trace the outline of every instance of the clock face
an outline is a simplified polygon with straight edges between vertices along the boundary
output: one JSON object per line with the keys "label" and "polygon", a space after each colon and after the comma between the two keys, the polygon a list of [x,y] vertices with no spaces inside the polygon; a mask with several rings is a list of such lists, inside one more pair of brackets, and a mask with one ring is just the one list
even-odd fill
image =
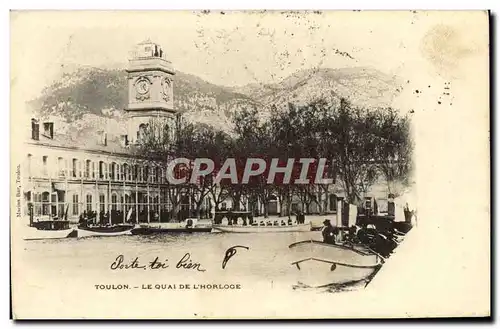
{"label": "clock face", "polygon": [[145,94],[149,91],[150,85],[148,81],[144,80],[139,80],[136,85],[136,89],[139,94]]}

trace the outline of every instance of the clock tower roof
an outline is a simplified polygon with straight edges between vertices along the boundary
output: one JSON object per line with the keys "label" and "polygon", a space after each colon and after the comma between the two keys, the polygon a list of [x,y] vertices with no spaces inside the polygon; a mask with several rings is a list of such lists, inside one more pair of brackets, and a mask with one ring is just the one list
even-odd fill
{"label": "clock tower roof", "polygon": [[152,70],[159,70],[171,74],[175,74],[172,64],[169,60],[167,60],[166,54],[161,45],[157,43],[153,42],[149,39],[147,39],[135,46],[134,50],[131,52],[131,56],[129,60],[129,67],[127,70],[128,72]]}

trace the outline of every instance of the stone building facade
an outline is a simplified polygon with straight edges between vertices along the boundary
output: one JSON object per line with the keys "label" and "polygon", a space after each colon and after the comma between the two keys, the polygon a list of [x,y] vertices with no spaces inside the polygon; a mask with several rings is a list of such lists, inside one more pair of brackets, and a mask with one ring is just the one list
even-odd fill
{"label": "stone building facade", "polygon": [[[59,133],[53,122],[42,122],[32,119],[30,135],[26,136],[25,151],[26,157],[23,165],[24,215],[28,214],[28,209],[32,207],[34,216],[38,218],[67,218],[71,221],[77,221],[81,215],[95,212],[99,215],[107,214],[107,220],[113,222],[149,222],[170,220],[169,215],[172,206],[167,191],[165,168],[153,165],[137,157],[132,150],[133,146],[142,137],[151,119],[160,118],[166,135],[174,139],[182,113],[177,112],[173,105],[173,87],[175,74],[172,64],[167,58],[161,46],[150,41],[146,41],[136,46],[127,68],[129,101],[126,111],[126,134],[118,136],[109,135],[106,131],[91,131],[87,136],[74,140],[67,134]],[[191,206],[189,197],[180,201],[180,213],[186,217],[186,212]]]}

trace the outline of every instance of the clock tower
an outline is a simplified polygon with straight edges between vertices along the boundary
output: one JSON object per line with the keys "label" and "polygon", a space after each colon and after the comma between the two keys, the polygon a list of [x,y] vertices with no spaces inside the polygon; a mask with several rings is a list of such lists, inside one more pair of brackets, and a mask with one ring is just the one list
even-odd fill
{"label": "clock tower", "polygon": [[129,61],[129,65],[127,69],[128,77],[128,106],[126,110],[128,115],[128,138],[130,142],[135,143],[139,141],[152,121],[161,122],[164,133],[167,133],[170,139],[175,138],[178,121],[178,112],[174,109],[173,96],[173,86],[175,73],[171,62],[167,60],[166,55],[160,45],[147,40],[136,46]]}

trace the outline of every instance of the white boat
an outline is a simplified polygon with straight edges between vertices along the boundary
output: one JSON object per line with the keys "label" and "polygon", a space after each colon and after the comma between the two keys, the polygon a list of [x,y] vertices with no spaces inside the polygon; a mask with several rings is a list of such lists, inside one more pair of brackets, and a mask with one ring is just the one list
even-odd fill
{"label": "white boat", "polygon": [[[85,237],[98,236],[112,236],[131,235],[135,225],[122,223],[124,224],[106,225],[91,225],[83,224],[79,225],[77,229],[79,238]],[[126,218],[127,222],[131,220],[130,219],[132,214],[132,209],[130,209],[127,214]]]}
{"label": "white boat", "polygon": [[40,230],[34,227],[25,226],[27,227],[22,229],[22,235],[24,240],[31,240],[54,239],[58,239],[76,237],[77,235],[77,230],[71,228],[62,230]]}
{"label": "white boat", "polygon": [[215,232],[236,233],[266,233],[289,232],[304,232],[311,231],[311,226],[310,222],[305,224],[285,225],[246,225],[248,226],[240,225],[213,225],[213,229]]}
{"label": "white boat", "polygon": [[296,242],[289,247],[296,260],[291,264],[297,269],[297,280],[304,285],[311,287],[321,287],[340,284],[346,284],[370,280],[383,263],[383,258],[377,254],[362,246],[348,246],[329,244],[312,240]]}
{"label": "white boat", "polygon": [[16,222],[17,225],[13,226],[13,230],[17,236],[21,236],[25,240],[59,239],[65,238],[76,237],[77,235],[77,231],[69,226],[69,222],[63,221],[44,220],[42,221],[33,222],[30,227],[30,224],[23,221]]}
{"label": "white boat", "polygon": [[135,225],[121,224],[116,225],[108,226],[91,226],[83,227],[79,226],[77,229],[79,238],[85,237],[96,236],[112,236],[129,235],[133,234],[131,232]]}

